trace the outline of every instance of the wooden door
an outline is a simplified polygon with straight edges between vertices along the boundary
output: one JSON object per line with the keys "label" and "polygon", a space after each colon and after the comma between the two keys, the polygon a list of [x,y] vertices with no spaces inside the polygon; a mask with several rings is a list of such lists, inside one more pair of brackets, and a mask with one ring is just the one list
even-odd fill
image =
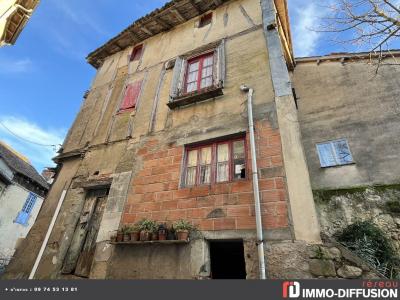
{"label": "wooden door", "polygon": [[[86,245],[87,237],[95,242],[98,230],[101,220],[107,196],[108,190],[92,190],[94,191],[89,191],[86,197],[85,203],[77,225],[69,248],[66,256],[64,260],[64,264],[61,272],[64,274],[70,274],[75,273],[81,255]],[[82,272],[82,263],[81,261],[78,274],[87,274],[88,271]],[[98,224],[92,230],[92,223]]]}
{"label": "wooden door", "polygon": [[92,215],[90,223],[84,244],[80,255],[77,264],[75,271],[75,275],[83,277],[89,277],[90,271],[94,256],[96,245],[96,241],[98,233],[104,210],[107,198],[108,197],[98,197],[96,202],[96,206]]}

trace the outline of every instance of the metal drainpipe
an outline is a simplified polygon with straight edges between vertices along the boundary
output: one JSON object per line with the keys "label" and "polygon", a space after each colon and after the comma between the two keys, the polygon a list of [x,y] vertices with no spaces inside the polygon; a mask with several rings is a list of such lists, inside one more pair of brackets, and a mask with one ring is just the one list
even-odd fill
{"label": "metal drainpipe", "polygon": [[63,189],[63,191],[60,198],[50,224],[44,240],[42,244],[38,255],[35,262],[28,279],[33,279],[34,277],[45,249],[51,233],[55,224],[55,222],[60,211],[63,202],[67,191]]}
{"label": "metal drainpipe", "polygon": [[258,172],[256,154],[255,143],[254,126],[252,108],[252,99],[254,90],[244,85],[243,84],[240,88],[242,91],[247,93],[248,115],[249,128],[250,138],[250,143],[252,163],[252,169],[253,189],[255,204],[256,230],[257,234],[257,243],[259,263],[260,279],[266,279],[266,272],[264,252],[264,246],[262,225],[261,216],[260,200],[258,180]]}

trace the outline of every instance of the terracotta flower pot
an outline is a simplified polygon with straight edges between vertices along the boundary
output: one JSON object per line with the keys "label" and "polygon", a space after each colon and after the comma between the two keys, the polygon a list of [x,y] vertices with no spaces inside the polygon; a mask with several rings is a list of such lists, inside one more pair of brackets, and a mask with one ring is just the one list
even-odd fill
{"label": "terracotta flower pot", "polygon": [[140,232],[138,231],[134,232],[132,232],[130,233],[130,237],[131,241],[139,241],[140,239]]}
{"label": "terracotta flower pot", "polygon": [[155,241],[159,239],[159,237],[157,232],[153,232],[152,235],[152,240]]}
{"label": "terracotta flower pot", "polygon": [[117,233],[117,237],[116,241],[118,242],[122,242],[124,238],[124,234],[122,233]]}
{"label": "terracotta flower pot", "polygon": [[126,234],[124,234],[123,239],[124,242],[130,241],[130,234],[128,233]]}
{"label": "terracotta flower pot", "polygon": [[185,230],[186,231],[177,231],[177,239],[180,240],[188,240],[189,235],[189,231]]}
{"label": "terracotta flower pot", "polygon": [[161,240],[166,240],[167,238],[167,234],[166,230],[159,230],[158,233],[158,239]]}
{"label": "terracotta flower pot", "polygon": [[140,234],[140,241],[150,241],[151,239],[151,237],[152,233],[147,231],[141,231]]}

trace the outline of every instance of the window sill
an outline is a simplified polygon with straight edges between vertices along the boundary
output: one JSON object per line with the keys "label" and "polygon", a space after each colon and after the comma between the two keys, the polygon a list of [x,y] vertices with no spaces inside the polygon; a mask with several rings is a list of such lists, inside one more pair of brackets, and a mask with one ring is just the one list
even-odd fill
{"label": "window sill", "polygon": [[191,189],[207,187],[213,188],[215,186],[229,184],[240,182],[246,182],[251,180],[248,178],[239,178],[241,179],[228,180],[230,181],[217,182],[202,184],[193,185],[189,186],[184,185],[179,188],[180,189]]}
{"label": "window sill", "polygon": [[211,98],[214,98],[223,95],[223,87],[221,86],[213,86],[202,90],[190,93],[184,94],[180,96],[174,98],[167,104],[169,108],[173,109],[177,107],[188,105],[193,103],[205,101]]}
{"label": "window sill", "polygon": [[130,113],[134,114],[135,113],[135,109],[134,107],[132,108],[120,110],[117,112],[117,115],[121,114]]}
{"label": "window sill", "polygon": [[351,163],[342,164],[338,165],[328,166],[321,166],[320,169],[324,169],[335,168],[347,166],[353,165],[357,164],[355,162],[351,162]]}

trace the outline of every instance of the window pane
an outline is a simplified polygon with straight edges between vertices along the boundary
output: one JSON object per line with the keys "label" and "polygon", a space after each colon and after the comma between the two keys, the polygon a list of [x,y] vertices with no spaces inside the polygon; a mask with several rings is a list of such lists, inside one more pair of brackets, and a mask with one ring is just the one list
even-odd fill
{"label": "window pane", "polygon": [[189,66],[189,72],[191,72],[198,71],[199,67],[199,62],[193,62],[195,63],[190,63]]}
{"label": "window pane", "polygon": [[187,186],[191,186],[196,184],[197,166],[197,160],[198,152],[197,150],[193,150],[188,152],[187,167],[186,177],[186,181],[185,181]]}
{"label": "window pane", "polygon": [[233,143],[233,151],[234,171],[234,178],[237,179],[245,178],[246,177],[245,170],[245,152],[244,141],[237,141]]}
{"label": "window pane", "polygon": [[187,168],[186,185],[189,186],[195,185],[196,181],[196,173],[197,167],[189,167]]}
{"label": "window pane", "polygon": [[197,166],[197,155],[198,151],[197,150],[193,150],[188,152],[188,167]]}
{"label": "window pane", "polygon": [[331,143],[325,143],[321,144],[317,144],[317,147],[321,165],[322,167],[326,167],[333,166],[337,165],[335,157]]}
{"label": "window pane", "polygon": [[211,179],[211,159],[212,154],[211,147],[206,147],[208,148],[203,148],[201,151],[201,157],[200,176],[200,184],[205,184],[210,183]]}
{"label": "window pane", "polygon": [[204,67],[212,66],[213,64],[213,57],[212,55],[204,59],[203,66]]}
{"label": "window pane", "polygon": [[227,144],[219,144],[217,150],[217,182],[221,182],[228,181],[229,179],[229,145]]}
{"label": "window pane", "polygon": [[334,147],[335,149],[336,155],[337,161],[338,159],[338,164],[346,164],[354,162],[351,154],[350,151],[348,144],[346,140],[339,140],[341,141],[337,141],[333,142]]}
{"label": "window pane", "polygon": [[212,84],[212,77],[209,77],[202,79],[201,84],[201,88],[205,88],[211,86]]}

